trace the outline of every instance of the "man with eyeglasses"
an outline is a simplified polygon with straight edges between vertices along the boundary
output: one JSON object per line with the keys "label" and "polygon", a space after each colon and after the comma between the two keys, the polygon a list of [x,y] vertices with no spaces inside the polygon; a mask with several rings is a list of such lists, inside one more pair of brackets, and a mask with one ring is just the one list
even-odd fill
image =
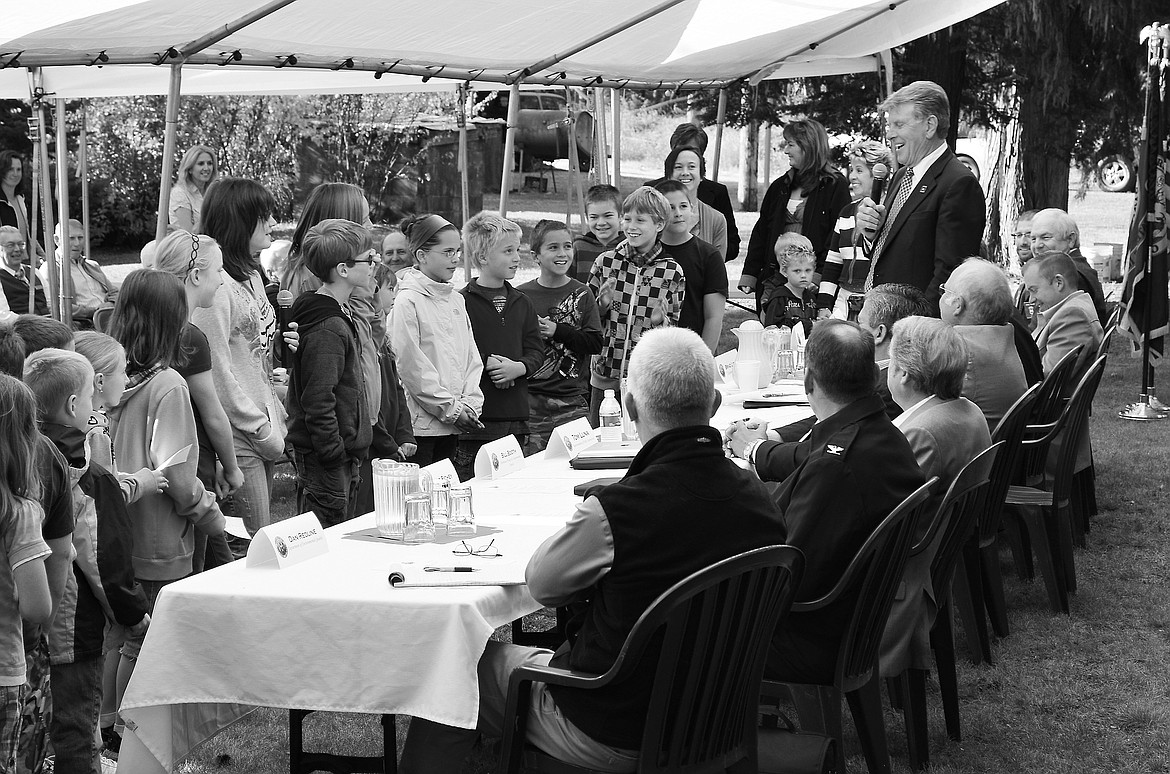
{"label": "man with eyeglasses", "polygon": [[7,305],[7,309],[17,314],[30,313],[29,304],[30,277],[35,284],[35,292],[32,313],[47,316],[49,309],[42,285],[32,270],[25,262],[28,256],[27,245],[23,236],[17,228],[10,226],[0,226],[0,285],[3,289]]}
{"label": "man with eyeglasses", "polygon": [[[519,666],[546,664],[600,675],[610,669],[635,622],[659,594],[692,573],[747,550],[785,543],[787,532],[765,485],[724,456],[719,433],[708,424],[721,400],[714,387],[715,365],[709,349],[695,332],[675,326],[647,331],[631,354],[625,406],[645,444],[620,482],[592,490],[561,530],[539,546],[526,567],[526,581],[532,596],[545,605],[579,604],[576,630],[555,655],[546,650],[489,642],[479,665],[479,731],[453,728],[417,718],[412,720],[399,768],[403,774],[458,772],[478,733],[499,737],[510,674]],[[603,772],[635,771],[658,654],[653,645],[647,649],[636,675],[620,685],[591,690],[534,684],[528,716],[527,742],[563,761]]]}
{"label": "man with eyeglasses", "polygon": [[[1031,228],[1033,220],[1038,211],[1033,209],[1020,212],[1011,235],[1019,263],[1021,273],[1028,262],[1032,259],[1031,242]],[[1034,325],[1034,307],[1028,307],[1031,300],[1022,281],[1016,292],[1014,303],[1017,314],[1022,318],[1026,320],[1030,330]],[[1033,317],[1027,316],[1030,310]]]}

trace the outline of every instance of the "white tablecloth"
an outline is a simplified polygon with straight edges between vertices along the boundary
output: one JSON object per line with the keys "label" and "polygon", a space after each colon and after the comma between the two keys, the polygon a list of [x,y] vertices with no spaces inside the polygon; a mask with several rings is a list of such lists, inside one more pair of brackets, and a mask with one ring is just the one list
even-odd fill
{"label": "white tablecloth", "polygon": [[[169,585],[159,596],[148,635],[120,711],[128,726],[120,753],[119,773],[168,772],[196,746],[259,706],[412,715],[463,728],[475,727],[478,702],[476,665],[494,629],[540,608],[523,585],[393,589],[386,579],[392,561],[414,561],[441,566],[491,562],[494,570],[522,580],[524,567],[536,546],[562,526],[576,504],[573,486],[602,476],[621,476],[621,471],[575,471],[563,460],[548,461],[541,455],[530,458],[523,469],[497,481],[473,481],[473,501],[479,523],[478,547],[492,537],[503,556],[495,559],[471,559],[451,554],[452,541],[408,547],[353,535],[374,527],[372,514],[325,531],[330,552],[286,569],[249,568],[241,561]],[[730,394],[711,424],[721,427],[745,415],[741,400],[765,392]],[[809,415],[807,406],[748,412],[777,426]],[[772,393],[798,390],[794,383],[771,388]]]}

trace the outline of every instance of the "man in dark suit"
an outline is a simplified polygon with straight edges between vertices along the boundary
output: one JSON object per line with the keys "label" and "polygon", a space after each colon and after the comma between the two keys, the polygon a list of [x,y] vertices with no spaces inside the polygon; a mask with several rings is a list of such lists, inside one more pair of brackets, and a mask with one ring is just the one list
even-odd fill
{"label": "man in dark suit", "polygon": [[[805,440],[793,443],[773,442],[745,423],[732,423],[725,436],[732,453],[744,458],[764,481],[781,481],[776,500],[785,517],[789,543],[804,550],[807,564],[797,599],[808,601],[824,595],[834,586],[864,542],[887,515],[925,480],[905,435],[892,424],[873,388],[876,371],[873,336],[853,323],[833,319],[816,323],[806,348],[806,392],[818,420]],[[791,614],[773,639],[765,673],[769,678],[802,683],[831,683],[839,645],[856,599],[856,592],[815,613]]]}
{"label": "man in dark suit", "polygon": [[866,288],[886,283],[905,283],[923,289],[937,316],[941,285],[961,260],[978,254],[986,219],[983,192],[976,178],[944,143],[950,122],[950,104],[943,89],[931,81],[916,81],[895,92],[881,106],[887,117],[887,135],[900,168],[892,178],[880,206],[867,197],[859,204],[856,217],[857,226],[864,236],[872,265]]}

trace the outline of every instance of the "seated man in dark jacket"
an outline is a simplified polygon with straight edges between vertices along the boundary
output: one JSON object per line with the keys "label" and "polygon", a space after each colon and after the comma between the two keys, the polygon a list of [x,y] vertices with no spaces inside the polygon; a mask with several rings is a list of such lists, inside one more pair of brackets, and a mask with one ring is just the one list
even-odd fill
{"label": "seated man in dark jacket", "polygon": [[[904,434],[893,425],[873,387],[876,371],[873,336],[853,323],[829,319],[816,324],[806,347],[806,392],[818,420],[805,441],[784,443],[767,440],[757,429],[735,422],[726,433],[732,453],[745,459],[764,481],[782,481],[776,496],[788,530],[789,542],[805,552],[806,566],[797,601],[815,600],[831,590],[869,535],[903,499],[926,481]],[[831,684],[838,648],[856,600],[856,593],[845,595],[834,604],[814,613],[790,614],[772,642],[765,673],[768,678],[790,682]]]}
{"label": "seated man in dark jacket", "polygon": [[[584,602],[584,616],[577,636],[555,653],[490,641],[479,665],[480,706],[478,730],[457,729],[413,718],[400,765],[403,774],[458,772],[478,732],[499,736],[509,676],[516,667],[538,663],[602,674],[613,664],[633,624],[659,594],[695,571],[747,550],[784,543],[787,533],[765,485],[724,457],[719,433],[707,424],[720,402],[714,387],[714,362],[709,350],[695,332],[673,327],[647,331],[632,354],[625,405],[645,443],[623,479],[588,496],[565,526],[538,548],[527,566],[526,581],[533,597],[547,606]],[[609,771],[635,771],[658,652],[651,646],[633,679],[601,690],[583,690],[537,684],[533,690],[527,741],[548,753],[576,765]]]}

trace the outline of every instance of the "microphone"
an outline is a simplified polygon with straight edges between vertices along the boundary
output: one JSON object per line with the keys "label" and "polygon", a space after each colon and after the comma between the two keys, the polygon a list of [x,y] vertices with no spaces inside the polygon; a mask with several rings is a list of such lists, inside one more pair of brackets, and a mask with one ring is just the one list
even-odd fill
{"label": "microphone", "polygon": [[288,320],[288,311],[292,306],[294,299],[293,293],[290,290],[284,289],[277,292],[276,299],[279,308],[278,317],[278,346],[280,354],[280,362],[287,367],[287,354],[283,339],[283,334],[287,328]]}
{"label": "microphone", "polygon": [[877,204],[881,203],[884,190],[889,174],[889,167],[880,161],[873,166],[872,172],[873,180],[870,198]]}

